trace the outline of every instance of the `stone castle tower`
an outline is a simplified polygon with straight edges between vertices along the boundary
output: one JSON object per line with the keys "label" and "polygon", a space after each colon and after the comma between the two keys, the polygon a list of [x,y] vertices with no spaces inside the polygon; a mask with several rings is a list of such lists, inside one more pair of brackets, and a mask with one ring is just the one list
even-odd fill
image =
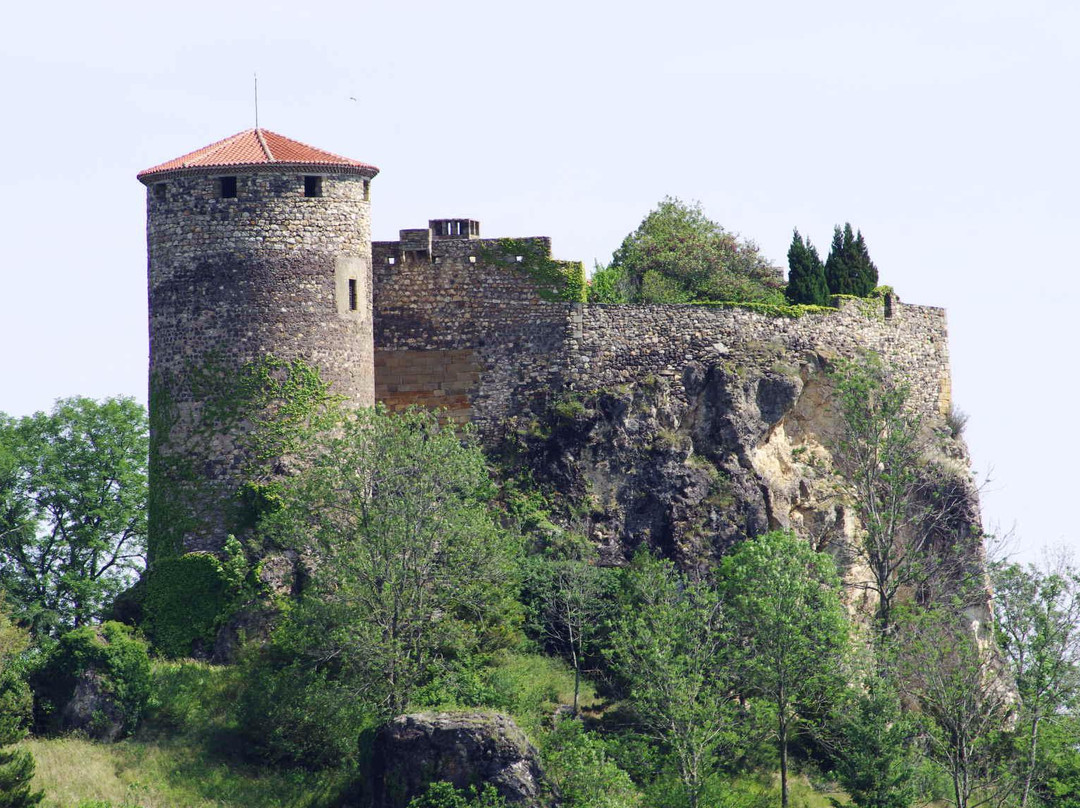
{"label": "stone castle tower", "polygon": [[227,534],[243,532],[245,468],[252,450],[242,439],[267,403],[243,388],[245,377],[263,372],[283,383],[301,366],[315,368],[333,392],[360,406],[374,404],[370,185],[377,167],[328,153],[263,129],[250,129],[140,173],[137,178],[147,186],[151,452],[150,559],[198,549],[219,550]]}

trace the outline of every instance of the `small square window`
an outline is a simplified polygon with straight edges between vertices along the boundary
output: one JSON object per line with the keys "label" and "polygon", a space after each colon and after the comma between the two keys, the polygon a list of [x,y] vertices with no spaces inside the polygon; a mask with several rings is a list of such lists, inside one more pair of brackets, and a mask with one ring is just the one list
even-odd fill
{"label": "small square window", "polygon": [[322,176],[304,176],[304,197],[321,197],[323,194]]}
{"label": "small square window", "polygon": [[167,186],[165,182],[154,184],[154,194],[157,200],[164,201],[167,196]]}
{"label": "small square window", "polygon": [[396,262],[396,258],[393,256],[389,256],[387,259],[387,264],[390,265],[394,265]]}
{"label": "small square window", "polygon": [[475,255],[470,255],[469,258],[469,262],[475,264],[477,259]]}
{"label": "small square window", "polygon": [[219,184],[220,198],[237,198],[237,177],[233,176],[220,177]]}

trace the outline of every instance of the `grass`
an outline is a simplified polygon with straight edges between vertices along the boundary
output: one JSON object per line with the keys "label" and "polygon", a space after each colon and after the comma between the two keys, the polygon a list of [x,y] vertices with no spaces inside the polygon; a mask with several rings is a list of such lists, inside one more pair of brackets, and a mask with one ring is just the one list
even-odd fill
{"label": "grass", "polygon": [[348,771],[309,772],[300,770],[273,769],[246,761],[240,756],[228,707],[236,693],[236,670],[189,661],[155,663],[153,671],[153,696],[144,723],[134,737],[109,745],[74,737],[30,739],[23,744],[33,753],[38,767],[34,787],[45,790],[44,808],[78,808],[81,803],[97,802],[94,808],[236,808],[326,808],[339,804],[353,774]]}
{"label": "grass", "polygon": [[46,791],[43,808],[74,808],[87,801],[107,802],[114,808],[221,808],[236,806],[271,808],[317,808],[336,805],[346,786],[347,775],[340,772],[316,773],[271,769],[212,757],[201,747],[183,741],[131,739],[110,745],[72,737],[52,739],[36,739],[25,742],[38,763],[34,787]]}

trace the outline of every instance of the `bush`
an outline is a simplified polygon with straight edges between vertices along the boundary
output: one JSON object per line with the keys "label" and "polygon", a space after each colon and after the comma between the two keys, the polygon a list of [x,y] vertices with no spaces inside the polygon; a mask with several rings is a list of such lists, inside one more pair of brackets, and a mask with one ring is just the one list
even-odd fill
{"label": "bush", "polygon": [[467,791],[455,788],[452,783],[441,781],[430,784],[425,794],[410,801],[408,808],[503,808],[506,804],[504,800],[490,784],[485,784],[482,790],[478,793],[475,787],[470,787]]}
{"label": "bush", "polygon": [[36,697],[34,714],[40,728],[57,729],[61,711],[70,701],[80,680],[91,674],[101,695],[111,704],[120,723],[122,732],[129,733],[135,728],[147,704],[150,693],[150,665],[147,644],[135,636],[130,628],[114,621],[99,626],[77,628],[62,636],[39,669],[32,676],[31,685]]}
{"label": "bush", "polygon": [[250,654],[242,664],[242,687],[236,704],[237,716],[242,735],[258,756],[268,762],[318,769],[345,764],[358,758],[360,735],[377,721],[354,692],[339,681],[334,681],[325,670],[313,669],[302,662],[277,660],[272,649]]}

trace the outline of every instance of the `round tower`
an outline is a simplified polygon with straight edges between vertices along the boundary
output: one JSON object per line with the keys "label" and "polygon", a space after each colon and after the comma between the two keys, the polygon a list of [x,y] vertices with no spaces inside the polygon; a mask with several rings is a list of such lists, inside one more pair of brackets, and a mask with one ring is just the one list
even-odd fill
{"label": "round tower", "polygon": [[253,525],[265,484],[288,451],[289,434],[325,390],[357,406],[374,404],[371,273],[370,184],[378,168],[317,149],[263,129],[250,129],[140,173],[137,178],[147,186],[151,455],[150,559],[196,550],[220,550],[228,533],[242,534]]}

